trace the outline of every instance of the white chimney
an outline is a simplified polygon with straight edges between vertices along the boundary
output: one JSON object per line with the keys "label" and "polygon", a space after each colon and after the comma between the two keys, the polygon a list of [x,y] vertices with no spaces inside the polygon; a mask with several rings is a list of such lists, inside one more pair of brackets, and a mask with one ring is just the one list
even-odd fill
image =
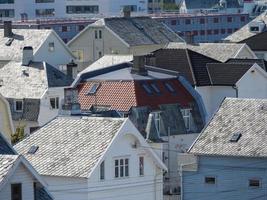
{"label": "white chimney", "polygon": [[29,66],[30,62],[33,61],[33,48],[30,46],[25,46],[23,49],[22,61],[22,65],[25,66]]}

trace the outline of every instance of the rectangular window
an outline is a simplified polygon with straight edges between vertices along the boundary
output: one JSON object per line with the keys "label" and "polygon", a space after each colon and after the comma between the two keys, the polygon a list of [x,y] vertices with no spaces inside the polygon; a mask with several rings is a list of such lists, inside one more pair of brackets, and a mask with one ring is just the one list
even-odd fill
{"label": "rectangular window", "polygon": [[11,200],[22,200],[22,185],[21,183],[17,183],[15,184],[11,184]]}
{"label": "rectangular window", "polygon": [[164,83],[165,86],[168,91],[172,93],[175,93],[175,90],[171,84],[172,83],[166,83],[168,82]]}
{"label": "rectangular window", "polygon": [[205,35],[205,30],[200,30],[200,35]]}
{"label": "rectangular window", "polygon": [[15,10],[13,9],[0,9],[0,19],[3,17],[9,18],[13,18],[15,15]]}
{"label": "rectangular window", "polygon": [[123,159],[116,159],[115,162],[115,178],[117,178],[128,177],[129,175],[129,159],[127,158]]}
{"label": "rectangular window", "polygon": [[72,52],[76,58],[79,62],[83,62],[84,58],[84,51],[82,50],[75,50]]}
{"label": "rectangular window", "polygon": [[70,29],[70,27],[66,26],[62,26],[61,31],[62,32],[68,32]]}
{"label": "rectangular window", "polygon": [[185,22],[185,24],[188,24],[186,25],[191,24],[191,19],[186,19]]}
{"label": "rectangular window", "polygon": [[176,20],[171,20],[171,25],[176,25]]}
{"label": "rectangular window", "polygon": [[221,34],[225,34],[226,30],[225,32],[225,29],[221,29]]}
{"label": "rectangular window", "polygon": [[0,4],[14,4],[14,0],[0,0]]}
{"label": "rectangular window", "polygon": [[95,39],[98,39],[98,34],[96,29],[95,32]]}
{"label": "rectangular window", "polygon": [[229,23],[233,21],[233,18],[231,17],[227,17],[227,22],[229,22]]}
{"label": "rectangular window", "polygon": [[231,28],[229,29],[227,29],[227,33],[231,34],[233,31]]}
{"label": "rectangular window", "polygon": [[78,31],[82,31],[85,27],[84,25],[78,25],[78,29],[77,27]]}
{"label": "rectangular window", "polygon": [[37,17],[45,17],[54,16],[55,14],[55,9],[36,9],[35,12]]}
{"label": "rectangular window", "polygon": [[245,22],[245,16],[241,16],[240,19],[241,22]]}
{"label": "rectangular window", "polygon": [[86,14],[84,13],[91,14],[97,14],[99,11],[99,6],[97,5],[84,6],[82,5],[71,5],[66,7],[66,13],[69,14]]}
{"label": "rectangular window", "polygon": [[205,24],[205,18],[200,18],[200,24]]}
{"label": "rectangular window", "polygon": [[161,93],[159,88],[158,87],[156,83],[151,83],[150,85],[151,87],[155,93],[160,94]]}
{"label": "rectangular window", "polygon": [[102,32],[103,31],[99,30],[99,39],[102,39]]}
{"label": "rectangular window", "polygon": [[259,179],[250,179],[249,182],[249,187],[258,188],[261,186],[260,181]]}
{"label": "rectangular window", "polygon": [[100,83],[94,83],[90,89],[87,94],[90,95],[95,94],[100,85]]}
{"label": "rectangular window", "polygon": [[219,18],[213,18],[213,22],[216,23],[220,22],[219,21]]}
{"label": "rectangular window", "polygon": [[15,108],[15,111],[18,112],[22,112],[23,110],[23,101],[21,100],[15,100],[15,106],[14,104]]}
{"label": "rectangular window", "polygon": [[219,34],[219,30],[217,29],[214,30],[214,35],[218,35]]}
{"label": "rectangular window", "polygon": [[198,31],[196,30],[194,30],[193,33],[194,36],[197,36],[198,35]]}
{"label": "rectangular window", "polygon": [[105,178],[105,163],[103,160],[102,163],[100,165],[100,180],[104,180]]}
{"label": "rectangular window", "polygon": [[144,175],[144,158],[145,157],[141,156],[139,158],[139,175],[142,176]]}
{"label": "rectangular window", "polygon": [[51,3],[55,2],[55,0],[35,0],[36,3]]}
{"label": "rectangular window", "polygon": [[181,111],[184,121],[186,129],[189,130],[191,129],[191,109],[181,109]]}
{"label": "rectangular window", "polygon": [[207,34],[210,35],[212,34],[212,30],[208,29],[210,30],[207,30]]}
{"label": "rectangular window", "polygon": [[59,109],[59,97],[54,97],[56,98],[50,98],[50,107],[53,109]]}
{"label": "rectangular window", "polygon": [[216,178],[211,176],[206,176],[205,179],[205,183],[207,184],[211,184],[212,185],[216,184]]}
{"label": "rectangular window", "polygon": [[54,42],[50,42],[48,45],[48,50],[51,52],[55,50],[55,47]]}

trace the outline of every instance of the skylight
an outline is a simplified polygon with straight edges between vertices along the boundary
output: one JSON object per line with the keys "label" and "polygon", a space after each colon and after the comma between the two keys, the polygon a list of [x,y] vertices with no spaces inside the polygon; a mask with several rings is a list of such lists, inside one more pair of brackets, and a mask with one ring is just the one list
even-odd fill
{"label": "skylight", "polygon": [[157,85],[155,84],[157,83],[153,83],[149,85],[151,86],[151,87],[156,93],[160,94],[160,91]]}
{"label": "skylight", "polygon": [[146,92],[146,93],[150,95],[153,94],[153,93],[151,89],[147,84],[143,83],[142,86]]}
{"label": "skylight", "polygon": [[28,154],[35,154],[39,147],[40,146],[34,146],[36,145],[32,146],[31,146],[28,152]]}
{"label": "skylight", "polygon": [[90,89],[87,94],[90,95],[95,94],[100,85],[100,83],[94,83]]}
{"label": "skylight", "polygon": [[165,86],[168,91],[172,93],[175,93],[175,89],[173,87],[170,83],[165,83]]}
{"label": "skylight", "polygon": [[234,133],[231,138],[230,141],[231,142],[238,142],[239,138],[240,139],[242,135],[241,133]]}

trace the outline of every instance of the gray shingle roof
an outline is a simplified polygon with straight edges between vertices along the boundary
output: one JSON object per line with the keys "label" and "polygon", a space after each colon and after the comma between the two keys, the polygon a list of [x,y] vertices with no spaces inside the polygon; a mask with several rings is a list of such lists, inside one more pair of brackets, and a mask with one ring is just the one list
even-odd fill
{"label": "gray shingle roof", "polygon": [[0,155],[14,155],[16,154],[13,148],[8,143],[2,134],[0,132]]}
{"label": "gray shingle roof", "polygon": [[[183,49],[187,48],[193,51],[197,52],[206,56],[217,60],[221,62],[226,62],[228,59],[233,58],[235,57],[238,52],[245,44],[224,43],[201,43],[193,45],[182,43],[171,43],[166,47],[169,49]],[[246,58],[248,57],[243,57]]]}
{"label": "gray shingle roof", "polygon": [[[186,5],[187,9],[205,9],[218,8],[220,4],[220,0],[184,0]],[[241,6],[238,0],[227,0],[227,7],[230,8],[240,8]]]}
{"label": "gray shingle roof", "polygon": [[65,86],[70,85],[72,81],[68,79],[66,75],[50,65],[43,62],[33,62],[28,66],[22,66],[21,62],[11,61],[0,69],[0,81],[1,79],[3,84],[0,88],[0,92],[4,97],[8,98],[12,98],[21,99],[26,98],[39,99],[44,93],[48,87]]}
{"label": "gray shingle roof", "polygon": [[149,17],[133,17],[129,18],[119,17],[115,17],[113,18],[105,18],[104,21],[105,25],[115,33],[123,40],[131,46],[146,45],[163,44],[167,44],[170,42],[184,42],[178,35],[163,24]]}
{"label": "gray shingle roof", "polygon": [[0,155],[0,182],[1,184],[3,180],[4,181],[6,177],[14,165],[16,161],[19,156],[17,155]]}
{"label": "gray shingle roof", "polygon": [[[104,153],[114,136],[118,131],[125,119],[99,118],[75,117],[58,117],[15,146],[15,149],[20,153],[24,155],[27,159],[41,175],[74,177],[87,177],[94,166],[102,154]],[[40,147],[34,155],[27,154],[28,151],[33,144]]]}
{"label": "gray shingle roof", "polygon": [[[235,32],[224,39],[225,40],[233,42],[242,42],[242,41],[258,34],[259,33],[253,32],[252,33],[249,29],[249,23],[247,24]],[[251,21],[263,21],[266,25],[267,23],[267,19],[266,12],[264,12],[253,20]]]}
{"label": "gray shingle roof", "polygon": [[[226,98],[206,128],[202,132],[189,151],[190,153],[202,155],[233,156],[252,157],[267,157],[267,99],[246,99]],[[242,135],[240,139],[236,142],[229,142],[234,133],[241,133]]]}
{"label": "gray shingle roof", "polygon": [[0,29],[0,60],[10,60],[21,61],[23,47],[28,46],[32,46],[35,53],[41,45],[45,41],[52,31],[53,30],[41,29],[43,30],[27,29],[13,29],[14,37],[13,35],[14,40],[10,46],[5,45],[9,38],[4,37],[4,33],[3,29]]}

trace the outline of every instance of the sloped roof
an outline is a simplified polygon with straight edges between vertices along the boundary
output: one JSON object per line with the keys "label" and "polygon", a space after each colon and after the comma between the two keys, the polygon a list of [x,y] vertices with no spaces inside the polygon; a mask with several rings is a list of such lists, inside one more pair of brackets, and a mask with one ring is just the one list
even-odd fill
{"label": "sloped roof", "polygon": [[172,49],[186,49],[186,48],[204,55],[208,57],[212,58],[221,62],[225,62],[229,59],[231,58],[235,58],[235,57],[239,51],[245,44],[225,43],[200,43],[192,45],[191,44],[179,43],[171,43],[165,48]]}
{"label": "sloped roof", "polygon": [[[251,157],[267,157],[267,149],[266,145],[267,137],[267,99],[250,99],[230,98],[226,98],[206,128],[205,128],[189,150],[190,153],[198,155],[226,156]],[[235,132],[242,134],[240,138],[237,142],[229,142]]]}
{"label": "sloped roof", "polygon": [[[126,119],[83,117],[58,117],[38,130],[15,146],[15,148],[19,153],[24,155],[27,159],[41,175],[73,177],[82,177],[87,178],[89,174],[102,154],[104,153],[114,136],[118,131]],[[35,145],[39,147],[36,153],[32,155],[27,153],[31,146]]]}
{"label": "sloped roof", "polygon": [[266,66],[267,68],[266,61],[263,59],[244,59],[236,58],[232,58],[228,60],[227,59],[226,63],[241,64],[250,64],[252,65],[256,63],[257,64],[263,69],[267,71],[267,70]]}
{"label": "sloped roof", "polygon": [[[7,141],[1,133],[0,134],[0,155],[15,155],[16,153],[12,147]],[[0,171],[1,173],[1,169]]]}
{"label": "sloped roof", "polygon": [[207,64],[207,68],[210,79],[211,85],[215,85],[234,86],[241,78],[253,65],[254,64],[240,64],[242,63],[237,64],[229,63],[231,64],[225,63],[210,63],[212,64]]}
{"label": "sloped roof", "polygon": [[7,176],[16,162],[19,156],[17,155],[0,155],[0,184],[4,181]]}
{"label": "sloped roof", "polygon": [[[225,40],[233,42],[237,42],[239,43],[244,41],[244,40],[254,36],[258,34],[259,33],[251,32],[249,29],[249,25],[251,22],[250,22],[235,32],[224,39]],[[267,23],[267,19],[266,12],[264,12],[253,20],[252,21],[252,22],[256,21],[263,21],[266,25]]]}
{"label": "sloped roof", "polygon": [[[184,1],[186,5],[187,9],[207,9],[218,8],[220,5],[220,0],[184,0]],[[240,5],[238,0],[227,0],[227,8],[241,8],[241,5]]]}
{"label": "sloped roof", "polygon": [[67,86],[71,84],[72,80],[64,74],[52,66],[44,62],[31,62],[29,66],[22,66],[21,62],[11,61],[0,69],[0,78],[3,82],[1,83],[3,84],[0,88],[0,92],[4,97],[9,98],[23,99],[24,98],[39,99],[44,93],[48,87],[58,87]]}
{"label": "sloped roof", "polygon": [[262,41],[266,41],[267,39],[267,32],[265,31],[263,32],[258,34],[250,37],[242,41],[242,43],[246,43],[253,51],[265,51],[267,50],[266,43]]}
{"label": "sloped roof", "polygon": [[178,72],[182,75],[193,85],[201,86],[206,85],[210,85],[210,82],[206,66],[207,63],[216,63],[220,62],[216,60],[196,52],[188,49],[179,48],[177,49],[161,49],[154,52],[153,53],[153,54],[155,58],[155,66],[161,68]]}
{"label": "sloped roof", "polygon": [[13,29],[12,31],[14,35],[13,36],[14,40],[9,47],[8,45],[7,47],[6,43],[9,39],[10,38],[4,37],[4,30],[0,28],[0,60],[8,60],[21,61],[22,57],[22,51],[25,46],[32,46],[33,48],[34,54],[52,32],[52,30],[43,29],[39,30],[35,29]]}

